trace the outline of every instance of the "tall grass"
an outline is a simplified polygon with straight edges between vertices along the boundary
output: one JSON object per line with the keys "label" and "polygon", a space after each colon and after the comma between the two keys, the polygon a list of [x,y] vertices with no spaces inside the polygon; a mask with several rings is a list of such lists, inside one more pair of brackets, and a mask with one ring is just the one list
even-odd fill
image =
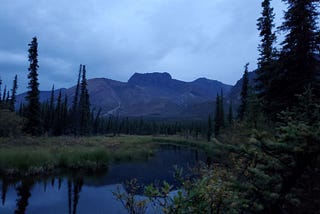
{"label": "tall grass", "polygon": [[0,138],[0,173],[9,174],[22,174],[45,173],[58,168],[94,170],[107,166],[110,161],[119,162],[117,161],[145,160],[154,154],[155,148],[161,144],[166,144],[179,145],[199,148],[210,153],[216,149],[215,144],[201,141],[190,141],[177,136],[173,137],[133,136],[126,136],[106,137],[102,136],[86,137],[74,137],[62,136],[60,137],[40,137]]}

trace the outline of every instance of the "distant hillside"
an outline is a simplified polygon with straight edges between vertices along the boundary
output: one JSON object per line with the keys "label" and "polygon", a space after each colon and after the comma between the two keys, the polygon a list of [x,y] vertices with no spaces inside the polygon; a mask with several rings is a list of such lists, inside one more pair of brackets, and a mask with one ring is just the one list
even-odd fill
{"label": "distant hillside", "polygon": [[[234,106],[237,107],[239,104],[240,106],[240,95],[242,87],[243,82],[242,77],[241,79],[237,81],[237,82],[232,88],[230,91],[228,97],[227,95],[227,99],[232,101]],[[257,77],[257,75],[255,71],[251,72],[248,72],[249,84],[249,85],[254,86],[255,83],[254,82]]]}
{"label": "distant hillside", "polygon": [[[174,79],[167,73],[135,73],[126,83],[104,78],[97,78],[88,80],[88,89],[90,96],[91,107],[97,110],[101,108],[103,116],[114,115],[136,117],[177,118],[206,118],[208,114],[213,112],[214,108],[214,101],[217,93],[220,93],[221,89],[227,95],[231,91],[232,86],[224,84],[218,81],[201,78],[191,82],[186,82]],[[70,106],[74,96],[75,86],[68,89],[62,89],[62,95],[67,94]],[[50,99],[50,91],[42,91],[40,94],[40,101],[43,102]],[[24,102],[25,93],[17,96],[17,105]],[[57,98],[59,90],[55,90],[55,98]]]}

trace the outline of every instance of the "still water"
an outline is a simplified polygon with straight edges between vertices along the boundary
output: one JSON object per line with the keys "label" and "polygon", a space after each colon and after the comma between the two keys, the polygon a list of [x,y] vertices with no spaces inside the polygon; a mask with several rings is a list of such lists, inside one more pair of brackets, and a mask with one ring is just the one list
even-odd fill
{"label": "still water", "polygon": [[[0,209],[0,214],[19,213],[23,214],[26,213],[30,214],[57,213],[75,214],[90,213],[127,213],[123,207],[120,202],[116,200],[112,193],[116,191],[118,186],[125,192],[122,184],[127,180],[137,178],[140,184],[149,184],[155,182],[166,181],[174,186],[175,182],[173,175],[175,165],[187,172],[189,168],[195,166],[200,161],[205,161],[205,154],[199,151],[182,147],[170,146],[160,147],[153,157],[141,162],[136,162],[113,164],[109,166],[108,170],[97,173],[86,173],[76,172],[52,176],[47,176],[36,178],[24,178],[14,181],[9,181],[4,178],[0,179],[1,200]],[[148,212],[152,213],[156,211],[148,209]]]}

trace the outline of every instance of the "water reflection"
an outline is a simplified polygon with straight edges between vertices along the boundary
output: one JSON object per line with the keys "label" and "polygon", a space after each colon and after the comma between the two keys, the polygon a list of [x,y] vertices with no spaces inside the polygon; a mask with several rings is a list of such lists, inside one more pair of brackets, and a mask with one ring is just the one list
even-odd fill
{"label": "water reflection", "polygon": [[7,178],[0,179],[1,195],[1,200],[0,213],[3,214],[15,213],[19,214],[30,213],[34,214],[51,213],[66,213],[71,214],[94,213],[126,213],[120,202],[116,201],[112,193],[116,191],[117,187],[122,183],[133,178],[137,178],[140,184],[148,184],[156,181],[160,182],[165,180],[174,185],[173,170],[174,165],[184,168],[184,172],[190,166],[194,166],[198,160],[206,161],[206,155],[202,152],[179,147],[163,147],[156,153],[154,157],[147,161],[116,164],[109,167],[108,171],[102,171],[98,173],[92,174],[77,172],[70,174],[62,173],[56,176],[48,176],[25,178],[18,180],[7,179]]}
{"label": "water reflection", "polygon": [[6,195],[8,188],[8,183],[6,179],[3,179],[2,182],[2,190],[1,195],[2,205],[4,205],[6,200]]}
{"label": "water reflection", "polygon": [[22,180],[21,184],[16,188],[17,195],[18,197],[16,201],[17,201],[16,209],[14,213],[17,214],[24,214],[28,205],[28,202],[31,195],[31,189],[34,184],[34,183],[31,178]]}

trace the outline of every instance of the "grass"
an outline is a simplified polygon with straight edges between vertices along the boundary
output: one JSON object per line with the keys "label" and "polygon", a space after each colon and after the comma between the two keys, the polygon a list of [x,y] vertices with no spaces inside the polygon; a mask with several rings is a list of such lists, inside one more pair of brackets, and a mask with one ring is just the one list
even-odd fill
{"label": "grass", "polygon": [[153,155],[157,147],[162,144],[176,145],[192,147],[196,147],[205,151],[211,154],[217,149],[214,143],[195,140],[190,140],[177,136],[163,136],[159,137],[149,136],[125,136],[107,137],[102,136],[84,137],[70,137],[66,136],[56,137],[30,137],[8,138],[0,138],[0,173],[13,176],[17,175],[38,174],[49,173],[56,169],[76,169],[93,170],[100,169],[106,166],[111,162],[138,160],[144,160]]}

